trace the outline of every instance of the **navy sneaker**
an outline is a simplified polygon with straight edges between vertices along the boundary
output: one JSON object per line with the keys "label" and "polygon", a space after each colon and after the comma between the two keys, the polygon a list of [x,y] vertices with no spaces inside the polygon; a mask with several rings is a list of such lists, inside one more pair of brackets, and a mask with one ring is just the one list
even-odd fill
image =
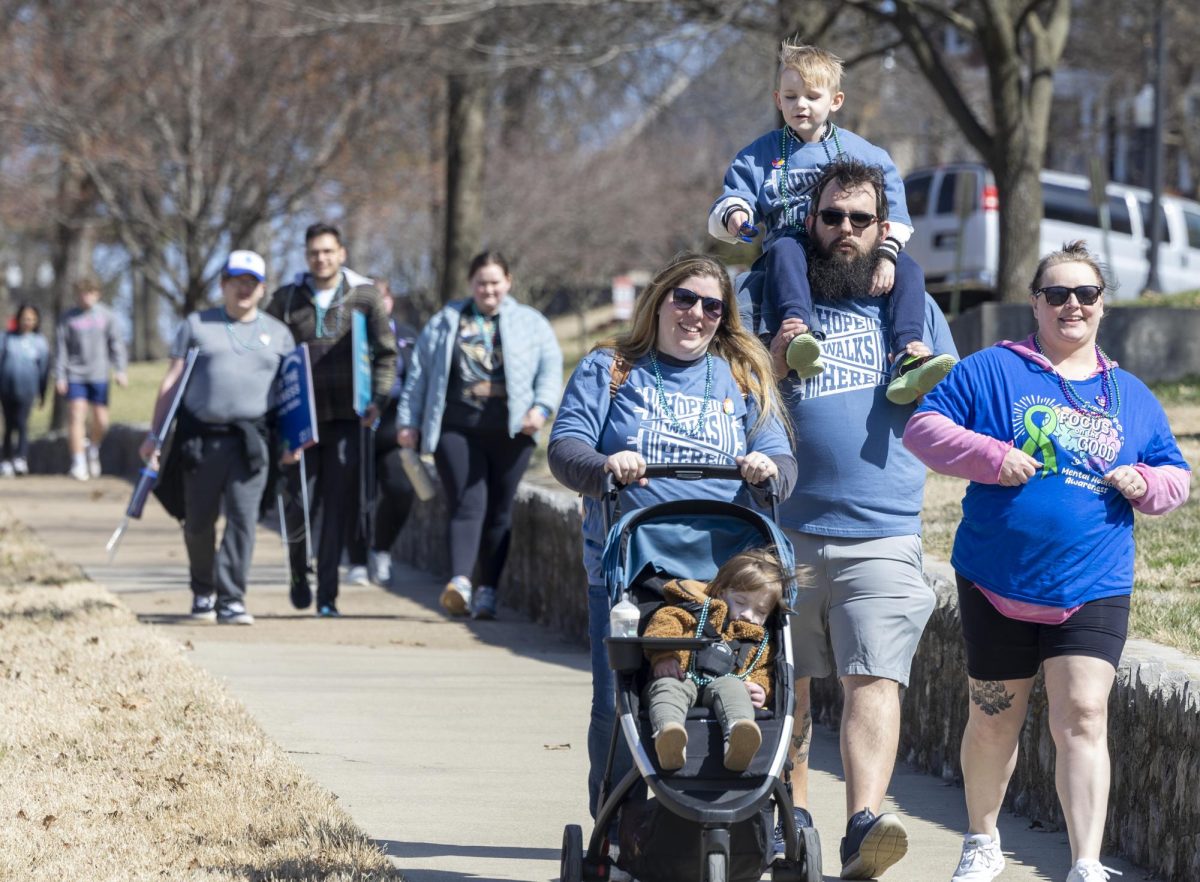
{"label": "navy sneaker", "polygon": [[899,861],[907,852],[907,833],[898,816],[886,812],[876,817],[867,807],[852,816],[847,825],[847,832],[841,843],[840,854],[842,862],[841,878],[859,880],[874,879]]}
{"label": "navy sneaker", "polygon": [[[778,822],[775,828],[774,835],[774,846],[773,861],[786,859],[786,840],[782,822]],[[793,807],[793,815],[797,829],[814,828],[813,818],[807,809],[800,807]]]}
{"label": "navy sneaker", "polygon": [[193,601],[190,613],[190,618],[195,621],[202,622],[215,622],[217,618],[216,601],[216,597],[214,593],[209,595],[193,595]]}
{"label": "navy sneaker", "polygon": [[312,604],[312,593],[307,572],[292,573],[290,584],[290,600],[295,609],[305,609]]}
{"label": "navy sneaker", "polygon": [[333,603],[324,603],[319,605],[316,613],[317,617],[328,618],[341,617],[341,614]]}
{"label": "navy sneaker", "polygon": [[254,618],[246,609],[241,601],[232,600],[221,604],[217,609],[216,618],[218,624],[247,625],[254,625]]}

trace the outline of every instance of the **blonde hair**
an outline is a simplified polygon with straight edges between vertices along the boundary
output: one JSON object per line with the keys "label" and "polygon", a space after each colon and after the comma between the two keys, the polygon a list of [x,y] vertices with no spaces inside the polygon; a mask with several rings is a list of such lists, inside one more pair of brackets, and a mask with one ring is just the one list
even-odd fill
{"label": "blonde hair", "polygon": [[708,256],[685,251],[675,256],[667,266],[660,270],[636,302],[631,327],[626,333],[599,343],[592,349],[610,349],[631,364],[656,347],[659,310],[672,291],[690,277],[697,276],[714,279],[720,288],[724,311],[709,346],[711,352],[726,361],[739,388],[754,399],[759,409],[759,417],[747,433],[752,436],[773,419],[778,419],[790,439],[792,435],[790,418],[779,397],[774,378],[774,371],[769,352],[758,339],[743,328],[733,287],[728,273],[720,262]]}
{"label": "blonde hair", "polygon": [[1041,288],[1041,280],[1046,271],[1055,266],[1071,263],[1082,263],[1089,267],[1094,273],[1103,291],[1107,291],[1116,286],[1110,282],[1108,270],[1095,254],[1088,248],[1085,240],[1080,239],[1065,243],[1061,249],[1051,252],[1040,259],[1029,287],[1031,296]]}
{"label": "blonde hair", "polygon": [[782,605],[784,584],[787,579],[773,547],[750,549],[736,554],[723,564],[705,589],[705,593],[711,598],[723,598],[729,591],[739,591],[757,595],[762,594],[772,597],[772,610]]}
{"label": "blonde hair", "polygon": [[807,85],[827,89],[832,93],[839,92],[844,63],[839,57],[828,51],[815,46],[802,44],[786,40],[781,45],[777,83],[786,69],[791,69],[801,76]]}

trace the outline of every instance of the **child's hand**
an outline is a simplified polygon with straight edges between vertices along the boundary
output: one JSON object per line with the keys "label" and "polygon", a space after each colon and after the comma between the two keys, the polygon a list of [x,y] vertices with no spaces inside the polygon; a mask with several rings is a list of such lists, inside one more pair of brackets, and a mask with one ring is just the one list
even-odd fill
{"label": "child's hand", "polygon": [[730,235],[736,238],[741,238],[741,227],[750,221],[749,213],[741,209],[731,212],[727,220],[726,228]]}
{"label": "child's hand", "polygon": [[765,690],[760,684],[748,680],[744,681],[751,700],[752,706],[756,708],[761,708],[765,706],[766,695]]}
{"label": "child's hand", "polygon": [[869,290],[869,296],[882,296],[892,291],[895,277],[895,267],[893,263],[885,258],[881,258],[877,262],[873,273],[871,286]]}
{"label": "child's hand", "polygon": [[663,659],[654,664],[652,672],[654,679],[670,678],[682,680],[685,675],[678,659],[674,657]]}

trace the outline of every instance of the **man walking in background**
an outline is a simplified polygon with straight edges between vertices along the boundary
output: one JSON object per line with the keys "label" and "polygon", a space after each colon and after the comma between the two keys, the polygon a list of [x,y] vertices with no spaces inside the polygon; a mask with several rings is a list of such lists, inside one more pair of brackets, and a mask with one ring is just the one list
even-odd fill
{"label": "man walking in background", "polygon": [[[383,303],[371,280],[343,267],[347,257],[338,228],[319,222],[305,230],[305,254],[308,271],[274,292],[266,311],[286,324],[298,343],[307,343],[311,360],[319,442],[303,453],[311,500],[311,522],[315,535],[318,617],[337,617],[338,569],[348,528],[358,517],[360,475],[360,431],[376,423],[395,380],[397,347]],[[299,468],[287,469],[289,503],[286,512],[291,570],[291,601],[296,608],[303,609],[313,603],[308,571]],[[352,315],[356,310],[365,314],[371,365],[371,402],[367,412],[361,418],[354,411],[353,379],[354,367],[351,340]]]}
{"label": "man walking in background", "polygon": [[[70,475],[81,482],[100,475],[100,447],[109,425],[108,399],[110,371],[119,387],[127,386],[127,361],[126,348],[111,308],[100,302],[100,285],[94,278],[83,278],[74,286],[78,304],[61,315],[58,322],[55,367],[56,392],[67,400],[68,446],[71,456]],[[92,412],[90,439],[84,441],[89,406]]]}

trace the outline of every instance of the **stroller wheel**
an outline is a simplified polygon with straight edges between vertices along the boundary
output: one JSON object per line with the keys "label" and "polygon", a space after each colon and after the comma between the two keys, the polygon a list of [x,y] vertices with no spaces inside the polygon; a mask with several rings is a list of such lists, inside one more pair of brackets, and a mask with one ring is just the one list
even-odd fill
{"label": "stroller wheel", "polygon": [[582,882],[583,876],[583,843],[582,828],[578,825],[565,825],[562,846],[560,869],[560,882]]}
{"label": "stroller wheel", "polygon": [[799,831],[804,848],[804,856],[803,863],[804,869],[803,882],[821,882],[823,877],[822,866],[822,856],[821,845],[818,832],[815,828],[806,828]]}
{"label": "stroller wheel", "polygon": [[705,882],[727,882],[727,856],[721,852],[713,852],[707,855],[707,873]]}

